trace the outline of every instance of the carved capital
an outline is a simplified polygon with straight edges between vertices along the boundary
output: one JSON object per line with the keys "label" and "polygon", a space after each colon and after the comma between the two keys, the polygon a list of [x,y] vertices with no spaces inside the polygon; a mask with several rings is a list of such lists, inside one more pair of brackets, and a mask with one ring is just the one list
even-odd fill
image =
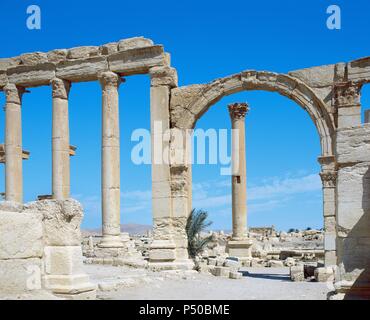
{"label": "carved capital", "polygon": [[71,83],[68,81],[59,78],[55,78],[51,80],[52,92],[52,97],[55,98],[68,99]]}
{"label": "carved capital", "polygon": [[250,109],[247,103],[234,103],[228,105],[229,113],[232,120],[237,119],[244,119],[246,115]]}
{"label": "carved capital", "polygon": [[22,100],[22,96],[25,91],[26,91],[25,88],[21,87],[17,87],[15,84],[9,83],[3,88],[6,98],[6,103],[11,103],[21,105]]}
{"label": "carved capital", "polygon": [[320,175],[322,182],[324,187],[334,187],[336,186],[337,176],[337,172],[329,171],[331,172],[321,172]]}
{"label": "carved capital", "polygon": [[334,106],[339,107],[352,106],[360,104],[360,98],[361,84],[355,84],[351,82],[343,82],[345,83],[341,83],[335,84],[334,89]]}
{"label": "carved capital", "polygon": [[119,75],[115,73],[110,71],[105,71],[107,72],[103,72],[98,75],[99,80],[103,89],[103,90],[109,88],[118,88],[119,86],[123,81]]}

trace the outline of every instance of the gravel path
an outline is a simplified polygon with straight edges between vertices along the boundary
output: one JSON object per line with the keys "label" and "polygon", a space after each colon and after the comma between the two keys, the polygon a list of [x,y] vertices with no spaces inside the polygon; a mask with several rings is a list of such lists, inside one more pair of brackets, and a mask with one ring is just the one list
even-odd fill
{"label": "gravel path", "polygon": [[[123,285],[112,290],[107,286],[97,293],[100,299],[139,300],[161,299],[172,300],[198,300],[202,299],[227,300],[239,299],[244,300],[290,300],[294,299],[303,300],[326,300],[328,289],[325,283],[307,282],[291,282],[288,275],[289,268],[246,268],[242,270],[249,272],[241,279],[235,280],[204,274],[193,273],[184,275],[176,275],[169,273],[158,272],[156,273],[140,269],[107,266],[87,265],[86,270],[90,275],[92,281],[98,284],[107,284],[121,281]],[[137,279],[130,282],[126,279]]]}

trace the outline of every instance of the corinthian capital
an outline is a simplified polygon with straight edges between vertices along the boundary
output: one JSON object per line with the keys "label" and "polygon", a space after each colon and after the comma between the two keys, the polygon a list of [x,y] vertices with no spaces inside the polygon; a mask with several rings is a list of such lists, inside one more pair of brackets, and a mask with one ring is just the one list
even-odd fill
{"label": "corinthian capital", "polygon": [[98,75],[99,80],[103,89],[110,88],[110,87],[114,88],[118,88],[118,87],[122,81],[121,77],[117,74],[113,72],[109,71],[105,71],[107,72],[103,72]]}
{"label": "corinthian capital", "polygon": [[244,119],[249,110],[249,107],[247,103],[234,103],[228,105],[229,113],[232,120],[235,119]]}
{"label": "corinthian capital", "polygon": [[334,187],[336,186],[337,176],[337,172],[331,171],[329,172],[321,172],[320,175],[322,182],[324,187]]}
{"label": "corinthian capital", "polygon": [[52,90],[52,97],[55,98],[68,99],[69,91],[70,91],[71,83],[68,81],[59,78],[55,78],[51,80]]}
{"label": "corinthian capital", "polygon": [[23,93],[26,91],[25,88],[16,86],[15,84],[9,83],[3,88],[6,98],[6,103],[12,103],[16,104],[21,105],[22,97]]}

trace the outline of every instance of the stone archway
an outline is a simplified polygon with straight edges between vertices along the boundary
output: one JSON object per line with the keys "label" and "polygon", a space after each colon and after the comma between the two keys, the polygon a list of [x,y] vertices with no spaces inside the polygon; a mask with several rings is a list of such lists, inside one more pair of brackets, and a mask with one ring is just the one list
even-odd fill
{"label": "stone archway", "polygon": [[[243,72],[215,80],[209,84],[197,85],[175,88],[171,90],[170,113],[171,128],[178,130],[186,130],[194,128],[198,119],[208,111],[210,107],[227,95],[243,91],[258,90],[276,92],[294,101],[306,111],[314,123],[320,138],[321,154],[319,161],[322,167],[321,176],[323,183],[325,243],[325,265],[336,265],[336,248],[335,244],[336,234],[336,207],[335,203],[336,189],[336,173],[333,141],[335,136],[335,128],[334,117],[324,102],[310,87],[300,80],[288,75],[262,71],[243,71]],[[171,184],[173,188],[172,197],[172,223],[175,227],[174,240],[177,252],[177,258],[186,259],[186,241],[184,241],[184,232],[181,228],[192,207],[191,200],[191,164],[180,165],[171,165]],[[180,184],[183,190],[177,189]]]}

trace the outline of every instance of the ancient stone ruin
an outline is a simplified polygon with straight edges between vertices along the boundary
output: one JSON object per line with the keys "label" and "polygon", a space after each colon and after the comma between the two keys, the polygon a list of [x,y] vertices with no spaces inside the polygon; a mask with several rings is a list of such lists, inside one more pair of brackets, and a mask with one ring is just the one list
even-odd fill
{"label": "ancient stone ruin", "polygon": [[[83,271],[80,228],[83,212],[79,203],[70,198],[70,157],[76,151],[69,142],[68,97],[74,82],[99,81],[102,88],[103,125],[102,130],[102,237],[97,246],[103,251],[116,256],[129,252],[128,240],[122,237],[120,229],[120,145],[118,89],[123,77],[139,74],[149,74],[151,81],[150,119],[152,130],[155,123],[160,123],[163,131],[168,130],[174,135],[194,128],[198,119],[213,105],[225,96],[242,91],[259,90],[276,92],[294,101],[306,111],[316,126],[321,145],[320,163],[323,188],[324,250],[324,269],[317,271],[317,277],[324,277],[330,267],[335,273],[333,280],[337,294],[369,295],[370,235],[370,129],[368,112],[365,123],[361,123],[361,109],[360,96],[362,86],[370,81],[370,57],[294,71],[283,74],[266,71],[247,70],[203,84],[179,87],[176,70],[171,66],[170,55],[164,51],[163,46],[154,44],[151,40],[139,37],[99,46],[89,46],[23,54],[17,57],[0,59],[0,89],[5,95],[5,142],[0,147],[0,162],[5,163],[5,201],[0,204],[0,293],[31,294],[42,291],[65,298],[94,299],[95,289]],[[187,218],[192,207],[191,164],[187,161],[191,149],[185,148],[183,156],[169,163],[152,163],[152,196],[153,240],[148,247],[148,267],[154,269],[191,269],[194,263],[188,257],[185,227]],[[22,161],[31,158],[28,151],[23,150],[21,113],[22,97],[29,87],[50,86],[52,98],[52,197],[23,205]],[[252,242],[247,233],[246,183],[244,139],[239,139],[241,166],[232,176],[233,233],[225,245],[229,254],[248,261],[252,254]],[[244,132],[244,119],[249,107],[245,104],[238,103],[229,106],[232,127]],[[180,146],[171,138],[166,143],[169,158]],[[295,266],[291,273],[292,277],[302,277],[302,266]]]}

